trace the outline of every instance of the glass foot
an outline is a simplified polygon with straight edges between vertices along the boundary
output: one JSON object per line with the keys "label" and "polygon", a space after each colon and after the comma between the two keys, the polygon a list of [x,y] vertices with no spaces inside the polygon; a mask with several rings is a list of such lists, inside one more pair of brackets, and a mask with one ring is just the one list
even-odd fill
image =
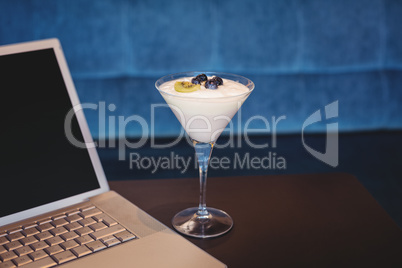
{"label": "glass foot", "polygon": [[198,238],[205,238],[216,237],[224,234],[230,230],[233,225],[233,221],[231,217],[225,212],[221,210],[207,207],[208,215],[198,215],[197,213],[199,209],[198,207],[192,207],[184,210],[178,213],[173,217],[172,222],[173,227],[179,232],[185,235]]}

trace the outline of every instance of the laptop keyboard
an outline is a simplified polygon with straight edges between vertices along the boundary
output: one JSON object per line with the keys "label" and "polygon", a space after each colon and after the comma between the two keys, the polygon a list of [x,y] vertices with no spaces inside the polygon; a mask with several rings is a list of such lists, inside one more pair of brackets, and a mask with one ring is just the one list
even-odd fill
{"label": "laptop keyboard", "polygon": [[52,267],[99,251],[122,243],[137,238],[134,234],[129,231],[115,220],[95,206],[88,206],[34,222],[5,232],[0,233],[0,268],[20,267],[29,268],[35,268]]}

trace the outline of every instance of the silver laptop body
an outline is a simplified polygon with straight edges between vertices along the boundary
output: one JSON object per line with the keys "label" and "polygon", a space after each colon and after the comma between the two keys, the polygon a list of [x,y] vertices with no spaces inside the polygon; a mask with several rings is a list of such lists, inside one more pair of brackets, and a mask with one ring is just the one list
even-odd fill
{"label": "silver laptop body", "polygon": [[[119,226],[133,236],[126,240],[120,237],[104,235],[102,239],[110,238],[99,251],[81,256],[72,248],[62,246],[63,251],[70,251],[69,259],[53,259],[61,262],[57,266],[64,267],[224,267],[226,266],[162,224],[118,194],[110,190],[80,103],[60,44],[57,38],[4,46],[0,46],[0,81],[2,100],[0,107],[2,128],[0,134],[2,145],[0,149],[1,154],[0,173],[0,267],[18,263],[7,256],[16,255],[21,258],[17,261],[27,261],[20,267],[36,267],[33,260],[35,252],[39,253],[33,245],[41,244],[39,236],[35,234],[36,244],[29,240],[28,233],[41,229],[49,219],[59,221],[59,216],[69,220],[63,228],[72,225],[71,219],[78,215],[85,217],[86,212],[97,210],[99,214],[88,218],[96,224],[103,224]],[[79,239],[83,234],[77,231],[73,239],[68,240],[67,233],[60,235],[64,243],[77,241],[80,246]],[[68,140],[67,135],[72,135],[78,144],[74,145]],[[19,243],[25,248],[12,248]],[[100,237],[102,231],[95,230]]]}

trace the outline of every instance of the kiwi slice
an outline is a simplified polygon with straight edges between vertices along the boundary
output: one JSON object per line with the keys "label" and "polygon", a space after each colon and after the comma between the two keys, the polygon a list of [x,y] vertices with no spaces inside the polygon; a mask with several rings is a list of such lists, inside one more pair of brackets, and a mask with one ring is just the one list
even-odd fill
{"label": "kiwi slice", "polygon": [[177,81],[174,85],[175,90],[178,92],[186,93],[193,92],[200,89],[200,85],[198,84],[194,84],[190,82],[184,81]]}

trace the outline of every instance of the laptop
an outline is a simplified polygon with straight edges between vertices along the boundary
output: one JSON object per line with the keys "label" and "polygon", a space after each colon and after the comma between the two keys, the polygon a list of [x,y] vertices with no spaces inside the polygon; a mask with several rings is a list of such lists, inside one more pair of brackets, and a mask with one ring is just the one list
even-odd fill
{"label": "laptop", "polygon": [[225,265],[153,218],[117,193],[109,190],[109,186],[93,141],[59,41],[55,39],[49,39],[12,45],[0,46],[0,93],[1,97],[0,112],[1,127],[0,196],[0,268],[9,267],[132,267],[226,267]]}

